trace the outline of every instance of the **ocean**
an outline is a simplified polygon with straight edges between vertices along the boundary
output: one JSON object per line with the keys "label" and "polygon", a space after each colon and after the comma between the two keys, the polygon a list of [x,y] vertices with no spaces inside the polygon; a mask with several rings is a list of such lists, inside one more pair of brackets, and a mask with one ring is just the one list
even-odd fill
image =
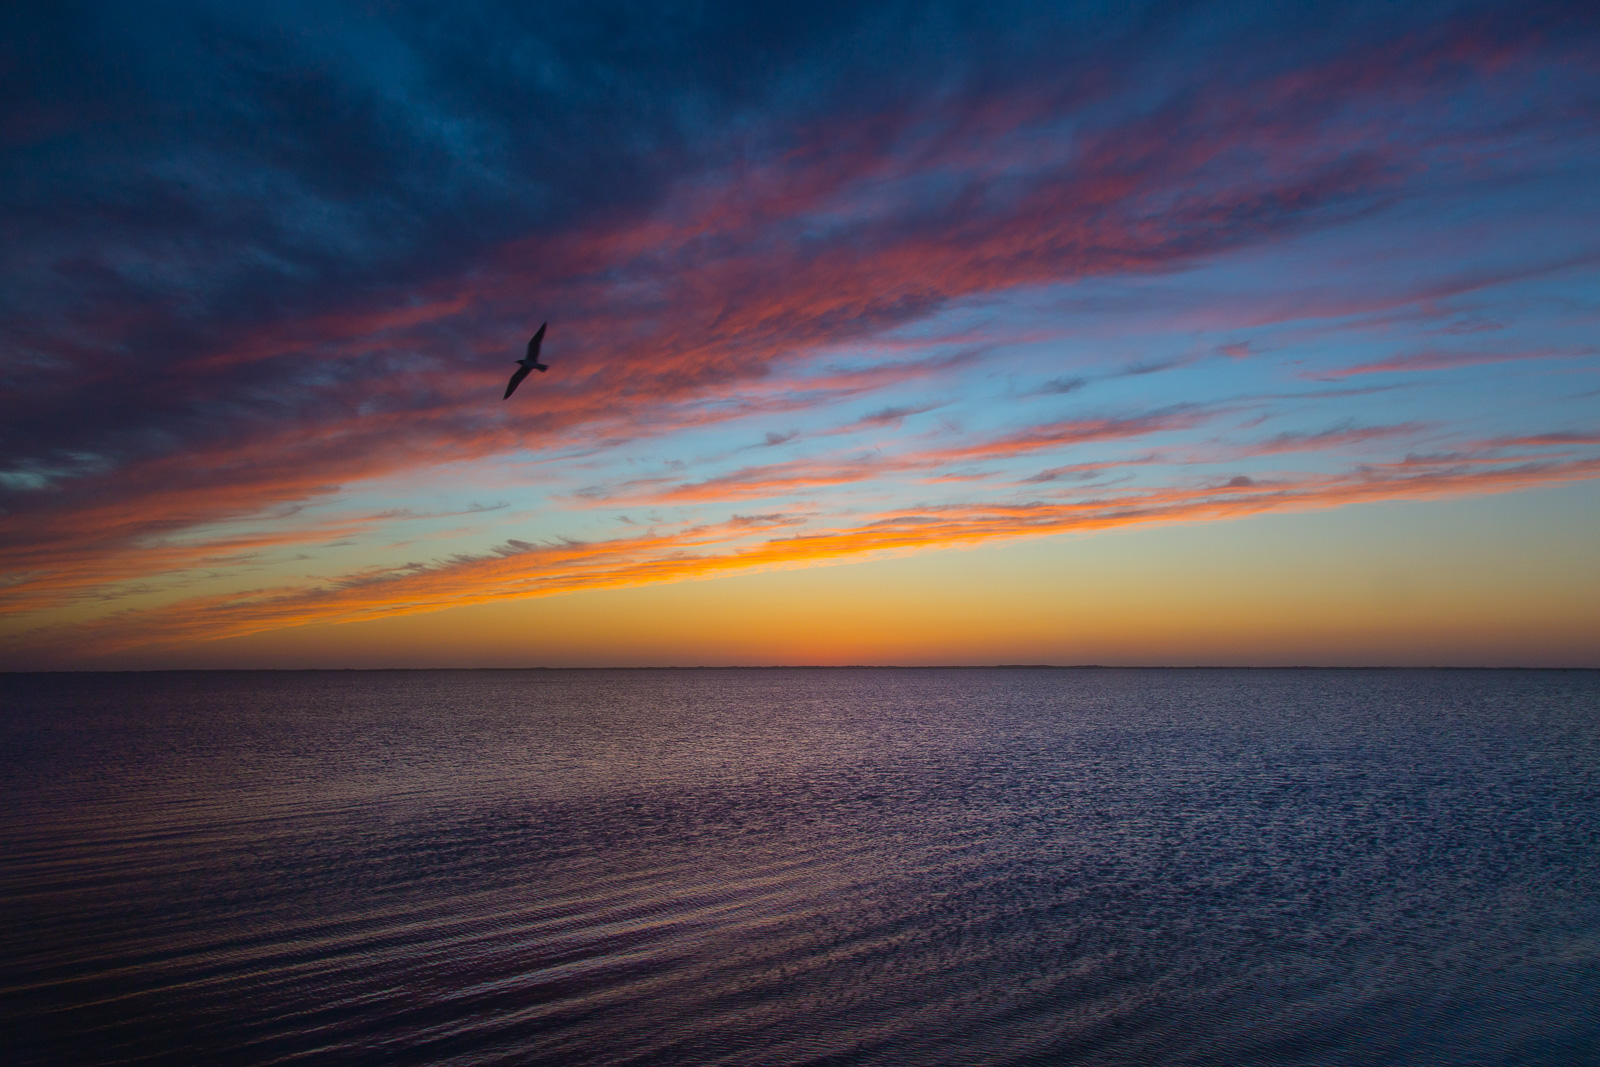
{"label": "ocean", "polygon": [[0,674],[0,1059],[9,1064],[1376,1064],[1600,1065],[1600,671],[989,669],[750,669]]}

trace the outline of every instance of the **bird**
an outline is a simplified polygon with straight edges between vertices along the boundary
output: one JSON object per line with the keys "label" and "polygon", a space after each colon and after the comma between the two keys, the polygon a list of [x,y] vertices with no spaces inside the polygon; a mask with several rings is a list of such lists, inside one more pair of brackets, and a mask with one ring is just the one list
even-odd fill
{"label": "bird", "polygon": [[548,324],[546,321],[532,337],[528,343],[525,357],[517,362],[520,368],[512,375],[502,400],[509,398],[530,371],[536,369],[542,372],[549,370],[548,365],[538,362],[539,350]]}

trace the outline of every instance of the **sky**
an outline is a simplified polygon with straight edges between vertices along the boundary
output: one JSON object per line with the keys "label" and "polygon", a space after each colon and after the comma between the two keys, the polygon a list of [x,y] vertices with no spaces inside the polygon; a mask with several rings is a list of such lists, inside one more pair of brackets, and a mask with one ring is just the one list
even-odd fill
{"label": "sky", "polygon": [[[0,669],[1026,663],[1600,666],[1600,9],[1584,3],[520,3],[182,3],[7,5],[0,29]],[[529,334],[547,320],[543,373],[500,398]]]}

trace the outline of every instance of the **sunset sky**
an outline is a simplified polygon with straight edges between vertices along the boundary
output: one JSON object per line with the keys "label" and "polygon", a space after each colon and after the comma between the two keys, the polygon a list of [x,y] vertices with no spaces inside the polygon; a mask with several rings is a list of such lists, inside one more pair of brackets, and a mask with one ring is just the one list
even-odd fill
{"label": "sunset sky", "polygon": [[[13,4],[0,15],[0,613],[0,668],[454,666],[846,663],[1415,664],[1600,666],[1600,9],[1588,3],[865,4],[830,4]],[[529,334],[548,319],[547,373],[500,397]]]}

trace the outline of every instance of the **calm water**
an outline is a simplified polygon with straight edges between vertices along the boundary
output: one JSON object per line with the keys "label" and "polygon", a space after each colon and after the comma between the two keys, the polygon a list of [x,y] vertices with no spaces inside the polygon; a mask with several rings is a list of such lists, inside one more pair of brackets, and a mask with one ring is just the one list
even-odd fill
{"label": "calm water", "polygon": [[12,1063],[1101,1064],[1600,1064],[1600,672],[829,670],[820,671],[420,672],[0,676],[0,1058]]}

